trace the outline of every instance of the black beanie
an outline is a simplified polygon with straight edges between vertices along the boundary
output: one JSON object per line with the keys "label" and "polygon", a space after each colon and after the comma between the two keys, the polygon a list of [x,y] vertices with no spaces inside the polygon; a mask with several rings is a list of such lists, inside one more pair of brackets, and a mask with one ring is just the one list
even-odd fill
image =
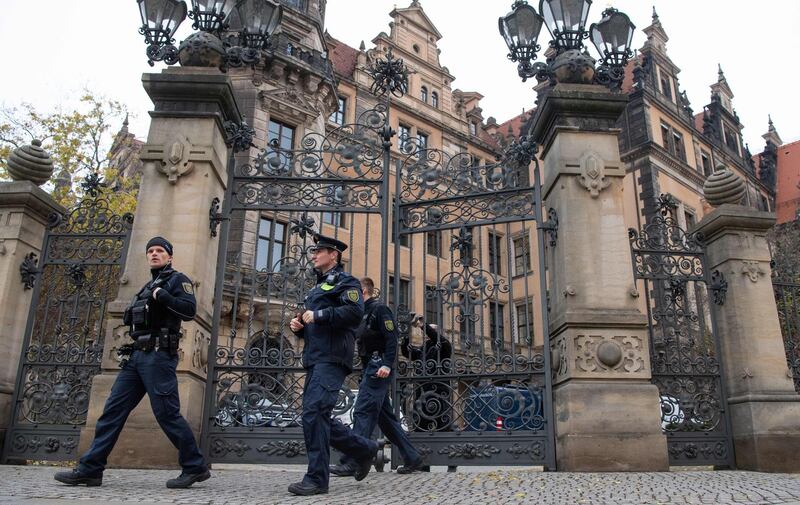
{"label": "black beanie", "polygon": [[160,246],[164,248],[167,253],[171,256],[173,255],[173,246],[169,241],[162,237],[157,236],[150,239],[147,243],[146,247],[146,251],[150,249],[151,247],[156,246]]}

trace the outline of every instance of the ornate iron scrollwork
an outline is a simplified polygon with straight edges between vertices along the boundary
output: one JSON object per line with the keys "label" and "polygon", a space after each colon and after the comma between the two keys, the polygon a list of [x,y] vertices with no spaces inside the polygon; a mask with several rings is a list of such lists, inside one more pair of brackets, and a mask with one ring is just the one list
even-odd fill
{"label": "ornate iron scrollwork", "polygon": [[29,252],[24,258],[19,267],[21,278],[25,291],[33,288],[35,284],[36,278],[41,271],[38,267],[38,260],[36,252]]}
{"label": "ornate iron scrollwork", "polygon": [[375,57],[371,65],[365,69],[372,79],[372,84],[370,90],[373,94],[380,97],[389,94],[399,98],[406,94],[408,90],[408,71],[402,59],[403,58],[394,58],[390,47],[385,59],[380,57]]}
{"label": "ornate iron scrollwork", "polygon": [[223,124],[226,136],[225,142],[227,146],[232,148],[236,153],[245,151],[251,147],[254,147],[253,141],[256,131],[244,121],[238,122],[228,120]]}
{"label": "ornate iron scrollwork", "polygon": [[641,230],[629,230],[635,278],[646,281],[647,305],[649,320],[652,381],[660,391],[662,430],[670,434],[670,463],[675,464],[697,464],[699,459],[707,464],[731,465],[731,435],[725,417],[728,413],[720,360],[720,348],[709,300],[709,295],[717,305],[723,304],[728,284],[720,271],[709,272],[706,263],[704,238],[698,233],[687,233],[678,223],[674,216],[678,204],[671,194],[663,194],[658,199],[659,212],[647,222]]}

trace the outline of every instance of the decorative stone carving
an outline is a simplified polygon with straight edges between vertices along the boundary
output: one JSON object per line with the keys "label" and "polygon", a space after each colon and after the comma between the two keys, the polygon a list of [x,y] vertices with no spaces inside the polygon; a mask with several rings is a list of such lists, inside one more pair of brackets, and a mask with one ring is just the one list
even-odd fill
{"label": "decorative stone carving", "polygon": [[179,48],[179,59],[181,66],[188,66],[211,67],[220,68],[225,62],[226,53],[223,44],[219,38],[209,33],[200,31],[193,33],[181,42]]}
{"label": "decorative stone carving", "polygon": [[588,190],[593,198],[597,198],[602,190],[608,187],[612,182],[606,179],[605,168],[605,163],[599,156],[591,152],[587,152],[580,160],[580,174],[577,178],[578,182]]}
{"label": "decorative stone carving", "polygon": [[597,346],[597,358],[602,364],[609,368],[613,368],[621,362],[622,358],[622,349],[615,341],[604,341]]}
{"label": "decorative stone carving", "polygon": [[294,86],[283,86],[285,87],[276,88],[269,90],[263,90],[259,92],[259,98],[265,111],[272,111],[277,110],[296,118],[306,121],[313,121],[319,116],[321,112],[315,100],[309,97]]}
{"label": "decorative stone carving", "polygon": [[758,261],[750,260],[742,260],[742,266],[740,272],[748,277],[752,283],[757,283],[760,277],[766,276],[766,272],[762,269]]}
{"label": "decorative stone carving", "polygon": [[192,366],[205,372],[207,369],[209,345],[210,345],[210,337],[206,335],[198,329],[195,332],[193,343]]}
{"label": "decorative stone carving", "polygon": [[703,186],[704,194],[707,202],[714,207],[724,204],[736,204],[740,203],[746,192],[745,183],[741,177],[719,164],[716,169],[706,180]]}
{"label": "decorative stone carving", "polygon": [[15,149],[9,156],[7,162],[7,168],[9,176],[14,180],[19,181],[29,181],[39,186],[47,182],[50,178],[54,169],[53,162],[48,153],[41,147],[42,143],[39,139],[34,139],[30,145],[22,146]]}
{"label": "decorative stone carving", "polygon": [[566,337],[563,335],[557,338],[553,346],[553,361],[551,365],[556,371],[557,377],[565,376],[568,371],[567,346]]}
{"label": "decorative stone carving", "polygon": [[174,138],[162,145],[154,145],[148,144],[143,147],[140,157],[142,161],[154,163],[156,169],[166,175],[170,183],[176,184],[179,177],[187,175],[193,170],[195,161],[208,161],[216,165],[218,169],[223,165],[214,155],[213,148],[204,146],[195,146],[187,139]]}
{"label": "decorative stone carving", "polygon": [[562,294],[564,297],[571,296],[576,296],[577,292],[575,288],[571,285],[567,285],[565,289],[563,290]]}
{"label": "decorative stone carving", "polygon": [[636,373],[645,370],[644,347],[641,338],[637,336],[622,336],[578,335],[574,342],[576,352],[575,361],[576,370],[584,372],[604,373],[613,372]]}

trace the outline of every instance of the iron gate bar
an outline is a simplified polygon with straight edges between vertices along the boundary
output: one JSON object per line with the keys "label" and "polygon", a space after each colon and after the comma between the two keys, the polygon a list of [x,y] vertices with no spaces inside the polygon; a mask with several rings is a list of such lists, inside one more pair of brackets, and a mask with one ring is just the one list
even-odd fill
{"label": "iron gate bar", "polygon": [[[689,234],[679,226],[670,213],[677,205],[670,194],[663,194],[658,200],[659,213],[639,231],[629,228],[629,235],[634,278],[645,282],[645,301],[648,313],[649,348],[651,357],[652,381],[659,389],[662,415],[662,428],[667,438],[670,465],[710,465],[734,468],[735,462],[722,356],[715,312],[710,305],[701,303],[702,291],[694,289],[694,300],[689,300],[687,286],[703,285],[718,305],[725,300],[715,292],[725,281],[720,272],[715,271],[716,283],[708,269],[703,236],[698,233]],[[709,316],[714,355],[702,354],[695,348],[690,326],[695,318],[700,324],[706,314]],[[663,344],[655,337],[668,334],[673,341],[675,357],[662,362],[656,345],[666,345],[665,357],[671,343],[665,339]],[[707,430],[693,426],[709,415],[719,415],[720,419]],[[678,395],[692,396],[692,401],[686,404]],[[680,387],[677,392],[668,388],[670,381]],[[682,332],[690,328],[690,334],[684,337]],[[680,342],[682,337],[688,339],[688,345]],[[670,425],[676,425],[677,431],[669,429]],[[709,396],[713,395],[711,399],[703,399],[702,395]],[[658,297],[654,301],[650,291]],[[687,353],[694,354],[694,362]],[[654,323],[659,323],[658,332]]]}
{"label": "iron gate bar", "polygon": [[[75,459],[81,429],[85,423],[85,412],[74,412],[66,419],[62,414],[43,423],[41,419],[23,419],[22,407],[25,402],[53,402],[57,405],[70,399],[69,395],[76,393],[74,384],[70,385],[69,379],[81,381],[80,398],[71,400],[88,404],[92,377],[100,372],[104,346],[107,303],[115,297],[127,255],[133,214],[116,215],[111,212],[106,196],[101,189],[105,186],[101,178],[89,176],[82,184],[86,196],[67,211],[66,216],[51,214],[43,240],[42,255],[28,315],[13,397],[11,423],[7,431],[1,462],[24,459],[49,460],[64,460]],[[59,312],[55,327],[51,328],[47,316],[48,300],[41,300],[44,289],[56,287],[68,277],[75,292],[70,315],[66,317],[74,325],[83,319],[83,334],[61,332],[62,308]],[[27,398],[27,374],[49,366],[55,375],[50,379],[62,381],[51,385],[47,381],[38,383],[50,388],[49,398]],[[85,251],[97,254],[100,247],[104,254],[113,254],[113,258],[95,258],[83,256],[67,259],[55,257],[59,243],[73,238],[84,247],[87,242],[95,246]],[[95,293],[98,298],[84,299],[80,293],[86,281],[86,266],[110,267],[101,271],[89,269],[89,273],[99,271],[108,291]],[[72,346],[66,341],[54,347],[43,348],[51,335],[54,339],[75,337],[82,342]],[[34,334],[42,302],[45,310],[42,333]],[[95,339],[87,339],[89,332],[87,325],[94,315]],[[82,302],[91,303],[81,318],[76,313]],[[33,353],[33,341],[40,341],[40,349],[48,359],[42,359],[42,353]],[[68,303],[70,295],[68,291],[60,304]],[[76,266],[63,272],[64,266]],[[67,375],[58,375],[65,370],[69,371]],[[102,247],[112,241],[112,247]],[[114,267],[120,268],[114,277]],[[55,335],[48,334],[49,330],[55,330]]]}

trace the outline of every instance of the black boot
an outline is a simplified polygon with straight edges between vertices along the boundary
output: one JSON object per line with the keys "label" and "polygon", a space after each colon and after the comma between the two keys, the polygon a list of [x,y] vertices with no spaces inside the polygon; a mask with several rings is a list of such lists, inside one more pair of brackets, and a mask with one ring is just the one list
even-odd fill
{"label": "black boot", "polygon": [[416,471],[421,470],[423,461],[420,457],[420,459],[409,464],[405,464],[404,466],[397,468],[396,472],[399,474],[410,474]]}
{"label": "black boot", "polygon": [[293,494],[303,496],[315,495],[320,494],[327,494],[329,489],[325,488],[318,487],[312,484],[308,484],[304,482],[298,482],[292,484],[288,487],[288,491]]}
{"label": "black boot", "polygon": [[353,475],[356,481],[361,481],[366,477],[370,470],[372,466],[373,461],[376,457],[379,449],[379,445],[373,442],[374,446],[371,450],[368,456],[363,459],[358,461]]}
{"label": "black boot", "polygon": [[166,486],[167,488],[176,489],[188,488],[196,482],[201,482],[209,479],[211,476],[209,469],[203,472],[194,474],[190,474],[182,472],[178,477],[167,481]]}
{"label": "black boot", "polygon": [[98,486],[102,485],[102,473],[93,475],[87,474],[76,468],[70,471],[66,471],[58,472],[54,475],[54,479],[65,484],[74,486],[81,485],[86,485],[87,487]]}
{"label": "black boot", "polygon": [[344,477],[349,476],[353,476],[356,470],[351,466],[345,463],[337,465],[332,465],[330,468],[330,474],[337,476]]}

